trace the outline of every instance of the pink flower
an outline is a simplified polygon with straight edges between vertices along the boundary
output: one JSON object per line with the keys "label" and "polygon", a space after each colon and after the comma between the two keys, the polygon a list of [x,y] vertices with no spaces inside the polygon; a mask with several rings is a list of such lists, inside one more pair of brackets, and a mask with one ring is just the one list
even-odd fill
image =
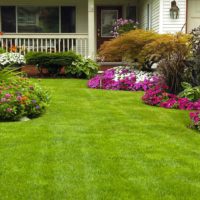
{"label": "pink flower", "polygon": [[6,95],[5,93],[5,98],[7,98],[7,99],[11,98],[11,94],[7,93]]}
{"label": "pink flower", "polygon": [[17,101],[21,101],[22,99],[22,97],[21,96],[17,96],[16,100],[17,98]]}
{"label": "pink flower", "polygon": [[6,111],[10,113],[14,110],[11,108],[7,108]]}
{"label": "pink flower", "polygon": [[4,103],[2,102],[7,102],[7,99],[5,98],[1,98],[1,102]]}

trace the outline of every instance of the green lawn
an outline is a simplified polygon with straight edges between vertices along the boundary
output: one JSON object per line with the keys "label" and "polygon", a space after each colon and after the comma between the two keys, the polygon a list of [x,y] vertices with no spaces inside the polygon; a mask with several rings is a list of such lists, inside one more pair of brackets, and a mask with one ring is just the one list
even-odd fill
{"label": "green lawn", "polygon": [[141,101],[142,92],[103,91],[99,90],[91,90],[86,87],[86,81],[80,80],[44,80],[43,84],[50,88],[52,92],[52,102],[46,114],[39,118],[27,122],[5,123],[0,123],[0,200],[7,200],[102,200],[111,200],[150,199],[154,200],[158,199],[167,200],[178,199],[192,200],[200,198],[200,134],[187,128],[189,121],[188,111],[168,110],[144,105]]}

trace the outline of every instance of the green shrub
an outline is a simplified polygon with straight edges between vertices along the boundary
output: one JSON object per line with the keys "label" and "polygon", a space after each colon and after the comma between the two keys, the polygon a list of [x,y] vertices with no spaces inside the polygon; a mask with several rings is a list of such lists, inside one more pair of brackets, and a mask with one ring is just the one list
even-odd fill
{"label": "green shrub", "polygon": [[86,59],[80,55],[74,60],[71,65],[65,67],[65,71],[67,75],[78,78],[86,78],[88,79],[95,75],[98,71],[98,67],[97,63],[90,59]]}
{"label": "green shrub", "polygon": [[4,50],[6,49],[0,48],[0,49],[0,54],[7,52]]}
{"label": "green shrub", "polygon": [[26,55],[26,62],[27,64],[36,65],[38,68],[41,73],[43,68],[47,68],[48,72],[53,75],[57,75],[60,71],[63,66],[69,66],[79,57],[74,52],[68,51],[70,52],[56,53],[37,52],[31,52]]}
{"label": "green shrub", "polygon": [[48,91],[42,88],[37,84],[30,81],[31,80],[16,75],[14,71],[11,71],[6,68],[0,71],[0,107],[0,120],[3,121],[15,121],[19,120],[23,117],[27,117],[32,118],[37,117],[44,113],[49,103],[50,99]]}
{"label": "green shrub", "polygon": [[183,81],[182,86],[184,90],[178,95],[181,97],[185,97],[191,100],[192,101],[196,101],[200,99],[200,86],[192,87],[192,85],[188,83],[184,82]]}

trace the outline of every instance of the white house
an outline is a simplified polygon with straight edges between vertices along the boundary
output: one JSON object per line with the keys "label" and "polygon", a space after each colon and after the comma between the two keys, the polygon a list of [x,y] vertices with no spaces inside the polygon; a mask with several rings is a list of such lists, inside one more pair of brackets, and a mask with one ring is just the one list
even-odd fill
{"label": "white house", "polygon": [[36,51],[44,51],[57,52],[69,50],[73,50],[85,56],[94,57],[100,45],[106,40],[111,38],[110,32],[113,21],[119,18],[131,18],[138,21],[140,24],[141,28],[154,30],[160,33],[184,31],[182,32],[190,32],[195,27],[200,26],[200,0],[176,0],[176,3],[179,9],[179,16],[175,19],[170,18],[170,10],[172,0],[50,0],[46,1],[36,0],[0,0],[0,47],[4,48],[8,51],[16,49],[21,52]]}

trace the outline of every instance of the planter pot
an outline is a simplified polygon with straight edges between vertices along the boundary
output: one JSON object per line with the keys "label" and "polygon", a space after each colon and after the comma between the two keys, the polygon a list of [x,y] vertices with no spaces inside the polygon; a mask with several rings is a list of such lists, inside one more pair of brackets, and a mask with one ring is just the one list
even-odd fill
{"label": "planter pot", "polygon": [[[48,76],[46,77],[50,76],[50,74],[47,68],[43,67],[42,68],[42,72],[38,70],[38,68],[36,66],[32,65],[26,65],[22,67],[21,70],[21,71],[25,73],[29,76],[31,77],[44,76]],[[59,73],[59,75],[64,75],[65,73],[64,67],[62,67]]]}

